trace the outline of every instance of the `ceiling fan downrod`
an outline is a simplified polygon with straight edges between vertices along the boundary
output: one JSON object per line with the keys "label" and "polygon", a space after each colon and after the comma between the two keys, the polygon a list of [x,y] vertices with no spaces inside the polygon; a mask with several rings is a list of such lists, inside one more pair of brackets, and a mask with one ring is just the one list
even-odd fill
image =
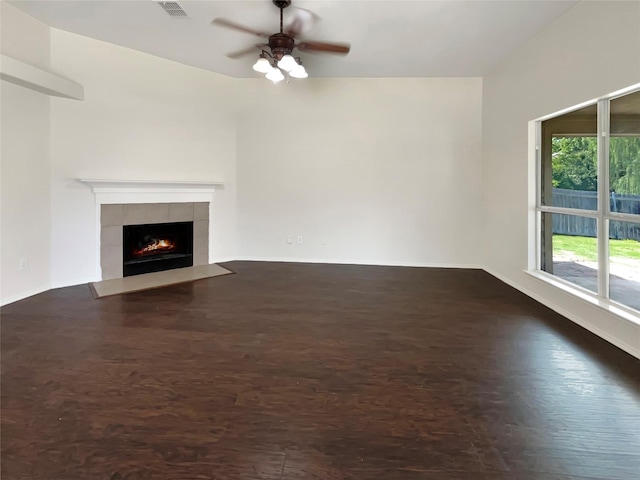
{"label": "ceiling fan downrod", "polygon": [[291,5],[291,0],[272,0],[273,4],[280,9],[280,32],[282,35],[283,31],[283,9]]}
{"label": "ceiling fan downrod", "polygon": [[269,37],[268,44],[272,54],[269,54],[263,50],[263,52],[278,61],[285,55],[290,55],[295,46],[294,38],[283,32],[283,9],[291,5],[291,0],[272,0],[273,4],[280,9],[280,32],[274,34]]}

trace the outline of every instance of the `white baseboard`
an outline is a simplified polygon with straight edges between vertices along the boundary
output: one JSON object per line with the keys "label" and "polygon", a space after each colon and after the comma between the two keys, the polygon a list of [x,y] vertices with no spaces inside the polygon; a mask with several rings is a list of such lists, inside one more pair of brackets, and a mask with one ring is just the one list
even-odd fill
{"label": "white baseboard", "polygon": [[221,258],[217,258],[212,261],[212,263],[219,264],[217,263],[222,263],[231,262],[237,259],[235,258],[227,258],[223,257]]}
{"label": "white baseboard", "polygon": [[51,289],[51,285],[44,285],[46,286],[41,286],[27,291],[19,294],[4,298],[0,302],[0,306],[4,306],[35,295],[42,293]]}
{"label": "white baseboard", "polygon": [[419,262],[387,262],[334,259],[316,259],[289,257],[270,257],[248,256],[239,256],[234,260],[241,261],[281,262],[288,263],[313,263],[328,264],[351,265],[382,266],[433,268],[479,269],[483,269],[480,265],[476,264],[421,263]]}
{"label": "white baseboard", "polygon": [[[595,326],[572,312],[523,286],[500,274],[490,269],[485,267],[484,270],[501,281],[530,297],[545,306],[598,336],[635,357],[640,359],[640,348],[636,347],[600,328]],[[598,308],[595,306],[585,302],[589,307]],[[628,323],[622,318],[618,321]],[[640,326],[637,326],[639,336],[640,334]]]}
{"label": "white baseboard", "polygon": [[101,279],[95,278],[85,280],[68,282],[56,283],[52,284],[50,288],[51,290],[56,289],[76,286],[80,285],[84,285],[89,283],[101,281]]}

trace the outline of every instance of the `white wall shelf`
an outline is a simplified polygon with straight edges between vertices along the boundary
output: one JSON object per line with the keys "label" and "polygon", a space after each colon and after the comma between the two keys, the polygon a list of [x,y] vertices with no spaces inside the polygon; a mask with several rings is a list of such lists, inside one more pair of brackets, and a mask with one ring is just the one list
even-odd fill
{"label": "white wall shelf", "polygon": [[48,95],[79,100],[84,100],[84,87],[77,83],[42,69],[33,66],[5,55],[0,55],[0,78],[11,83]]}

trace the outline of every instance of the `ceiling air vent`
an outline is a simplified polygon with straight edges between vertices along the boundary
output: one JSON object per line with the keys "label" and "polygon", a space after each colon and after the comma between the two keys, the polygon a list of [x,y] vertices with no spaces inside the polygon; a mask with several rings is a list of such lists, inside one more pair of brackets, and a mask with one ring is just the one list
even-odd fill
{"label": "ceiling air vent", "polygon": [[186,13],[180,6],[177,2],[157,2],[167,13],[170,17],[187,17]]}

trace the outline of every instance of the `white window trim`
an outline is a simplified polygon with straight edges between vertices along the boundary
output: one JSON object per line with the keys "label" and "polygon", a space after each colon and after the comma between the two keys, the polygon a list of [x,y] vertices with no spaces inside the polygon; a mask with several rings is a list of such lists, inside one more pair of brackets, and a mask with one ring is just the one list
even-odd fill
{"label": "white window trim", "polygon": [[[610,101],[622,96],[640,91],[640,83],[604,97],[533,120],[534,132],[532,146],[535,165],[535,179],[530,185],[535,189],[535,203],[534,207],[535,219],[532,242],[535,249],[534,264],[525,272],[561,290],[571,294],[635,324],[640,324],[640,312],[610,298],[609,252],[609,221],[614,220],[640,224],[640,215],[629,214],[610,211],[609,192],[609,119]],[[586,210],[542,205],[541,191],[542,177],[542,122],[594,104],[597,104],[598,126],[597,138],[598,168],[598,210]],[[598,259],[598,293],[594,292],[556,276],[541,270],[542,246],[541,238],[542,230],[542,216],[544,212],[587,217],[596,219]]]}
{"label": "white window trim", "polygon": [[572,295],[585,302],[598,307],[625,320],[634,325],[640,325],[640,316],[637,311],[628,307],[623,304],[607,299],[601,297],[587,289],[541,270],[525,270],[524,272],[534,278],[567,293]]}

